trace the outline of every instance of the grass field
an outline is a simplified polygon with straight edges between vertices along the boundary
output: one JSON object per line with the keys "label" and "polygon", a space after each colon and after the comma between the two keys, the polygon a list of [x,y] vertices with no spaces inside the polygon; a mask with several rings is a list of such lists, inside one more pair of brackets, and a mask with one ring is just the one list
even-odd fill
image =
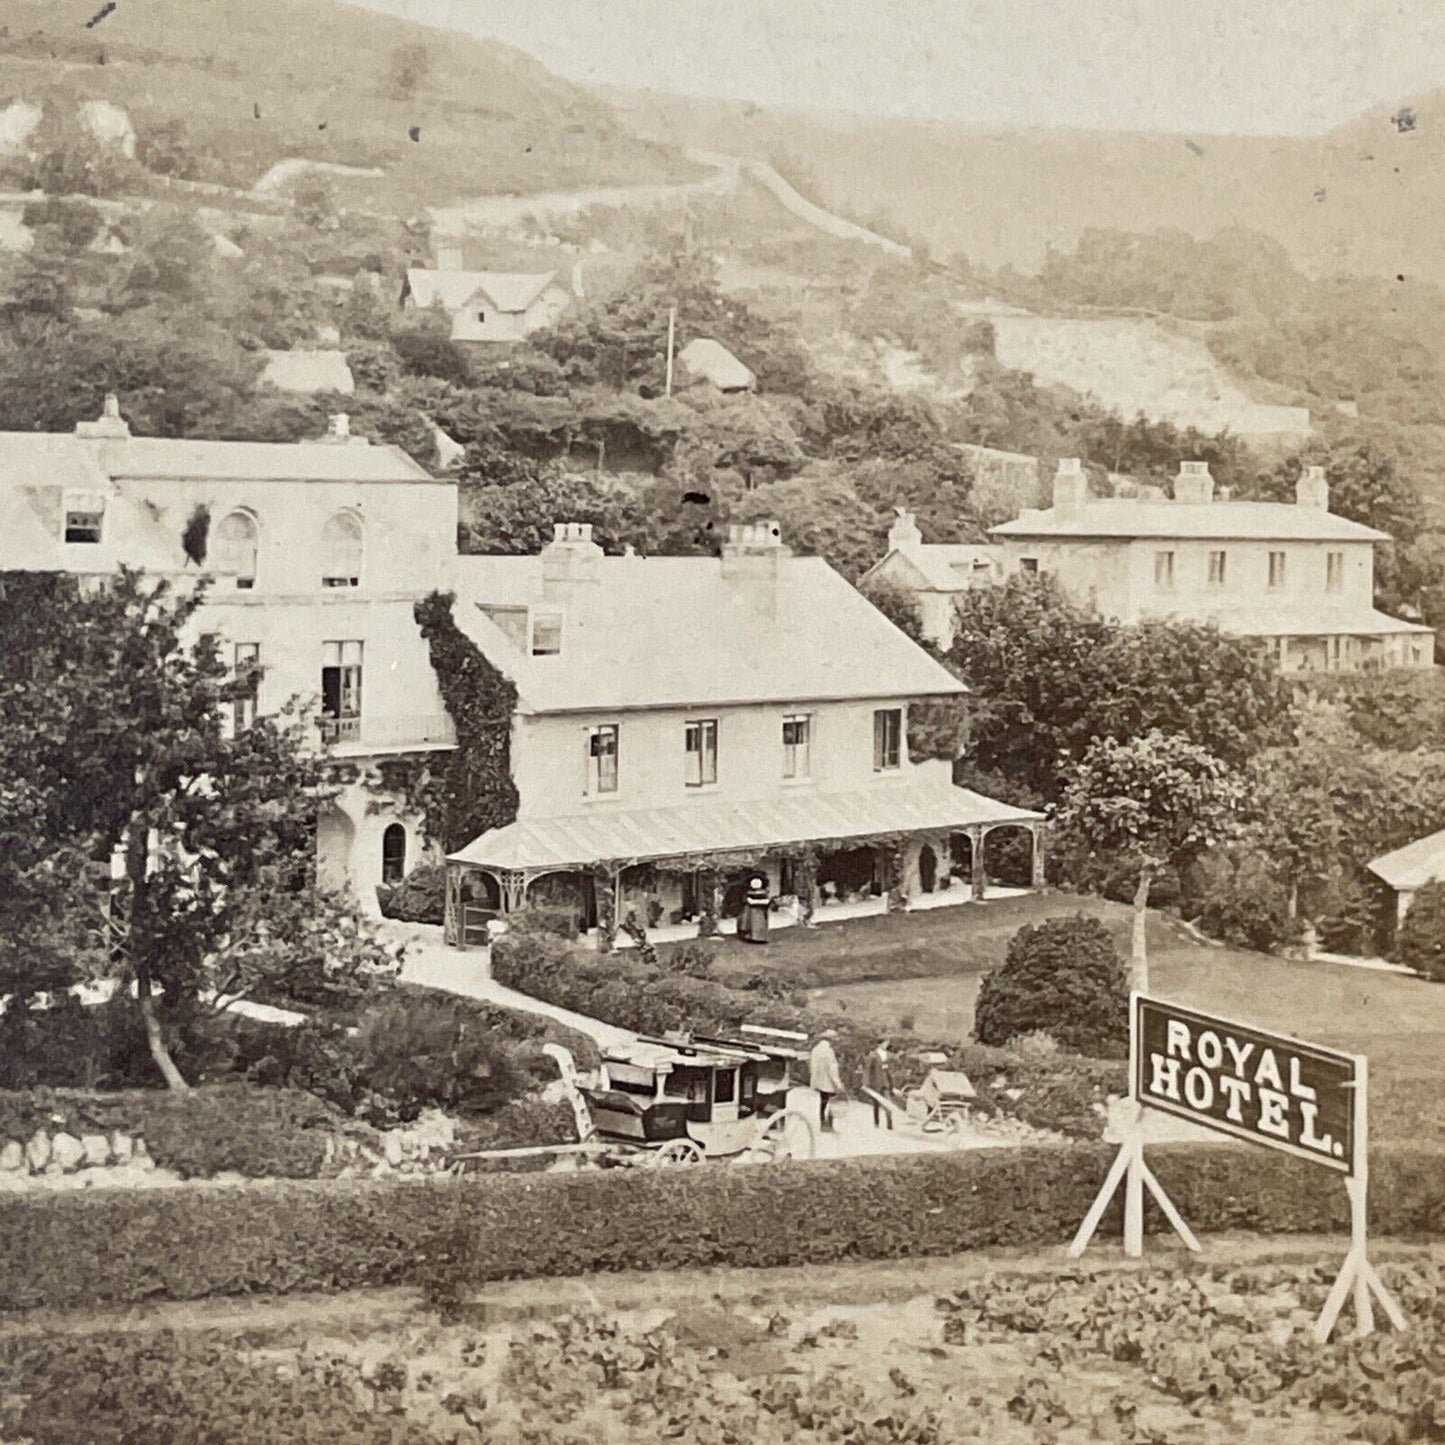
{"label": "grass field", "polygon": [[[1279,958],[1200,942],[1162,914],[1150,922],[1151,991],[1195,1007],[1369,1056],[1372,1064],[1372,1121],[1377,1138],[1445,1138],[1445,988],[1416,978],[1340,965]],[[1130,916],[1128,908],[1095,898],[1043,894],[921,913],[870,918],[810,931],[792,929],[776,935],[765,950],[729,941],[720,957],[722,976],[764,966],[796,977],[806,985],[809,999],[820,1007],[843,1012],[880,1033],[960,1040],[969,1036],[980,979],[1005,955],[1009,939],[1022,924],[1080,911],[1104,919],[1122,952],[1127,954]]]}

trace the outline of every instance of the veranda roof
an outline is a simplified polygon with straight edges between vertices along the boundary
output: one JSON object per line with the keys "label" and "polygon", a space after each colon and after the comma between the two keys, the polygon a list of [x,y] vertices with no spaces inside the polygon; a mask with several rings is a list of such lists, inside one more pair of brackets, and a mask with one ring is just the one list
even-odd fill
{"label": "veranda roof", "polygon": [[950,784],[907,780],[850,792],[812,794],[801,790],[773,798],[754,800],[699,800],[685,806],[627,811],[598,809],[587,814],[524,820],[484,834],[448,858],[448,862],[501,871],[570,870],[601,862],[624,862],[748,852],[809,842],[826,846],[902,833],[952,831],[975,825],[1041,821],[1043,816]]}
{"label": "veranda roof", "polygon": [[1445,830],[1441,830],[1376,858],[1367,864],[1368,869],[1396,891],[1412,891],[1445,877]]}

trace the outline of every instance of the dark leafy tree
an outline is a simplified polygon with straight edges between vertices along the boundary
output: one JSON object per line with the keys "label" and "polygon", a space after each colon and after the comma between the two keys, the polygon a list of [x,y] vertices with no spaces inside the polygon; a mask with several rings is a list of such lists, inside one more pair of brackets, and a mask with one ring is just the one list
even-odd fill
{"label": "dark leafy tree", "polygon": [[1400,959],[1432,980],[1445,982],[1445,883],[1432,881],[1417,891],[1400,927],[1397,942],[1397,951]]}

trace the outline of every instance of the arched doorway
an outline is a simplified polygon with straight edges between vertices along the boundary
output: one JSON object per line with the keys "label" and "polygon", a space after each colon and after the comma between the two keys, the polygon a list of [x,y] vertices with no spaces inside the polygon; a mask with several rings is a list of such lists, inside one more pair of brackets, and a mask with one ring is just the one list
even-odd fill
{"label": "arched doorway", "polygon": [[579,871],[565,871],[540,875],[528,884],[526,898],[527,904],[538,908],[564,910],[570,913],[578,933],[586,933],[597,926],[596,894],[592,874]]}
{"label": "arched doorway", "polygon": [[382,841],[382,883],[392,884],[402,881],[406,872],[407,840],[406,828],[401,824],[393,821],[384,831]]}
{"label": "arched doorway", "polygon": [[949,846],[952,875],[966,886],[971,885],[973,862],[973,840],[969,834],[960,832],[951,835]]}
{"label": "arched doorway", "polygon": [[983,839],[984,871],[989,883],[1011,888],[1027,888],[1031,886],[1033,874],[1034,835],[1031,829],[1020,825],[1005,824],[988,829]]}
{"label": "arched doorway", "polygon": [[931,844],[925,843],[920,848],[918,860],[919,884],[921,893],[930,894],[935,891],[938,874],[938,857]]}
{"label": "arched doorway", "polygon": [[319,879],[334,889],[349,889],[352,883],[352,860],[355,841],[355,827],[350,817],[338,806],[331,804],[320,810],[317,822],[317,866]]}

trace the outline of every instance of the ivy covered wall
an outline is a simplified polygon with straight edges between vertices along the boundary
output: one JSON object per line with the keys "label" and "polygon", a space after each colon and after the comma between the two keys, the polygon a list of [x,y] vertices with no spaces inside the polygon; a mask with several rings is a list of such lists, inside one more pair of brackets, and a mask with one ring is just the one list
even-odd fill
{"label": "ivy covered wall", "polygon": [[428,822],[428,832],[439,837],[447,852],[458,850],[482,833],[511,824],[516,818],[520,799],[511,771],[511,728],[517,700],[516,687],[457,626],[452,614],[454,594],[435,592],[415,603],[414,616],[429,648],[429,656],[445,706],[455,726],[458,743],[445,762],[441,779],[425,790],[433,809],[439,808],[443,823]]}

